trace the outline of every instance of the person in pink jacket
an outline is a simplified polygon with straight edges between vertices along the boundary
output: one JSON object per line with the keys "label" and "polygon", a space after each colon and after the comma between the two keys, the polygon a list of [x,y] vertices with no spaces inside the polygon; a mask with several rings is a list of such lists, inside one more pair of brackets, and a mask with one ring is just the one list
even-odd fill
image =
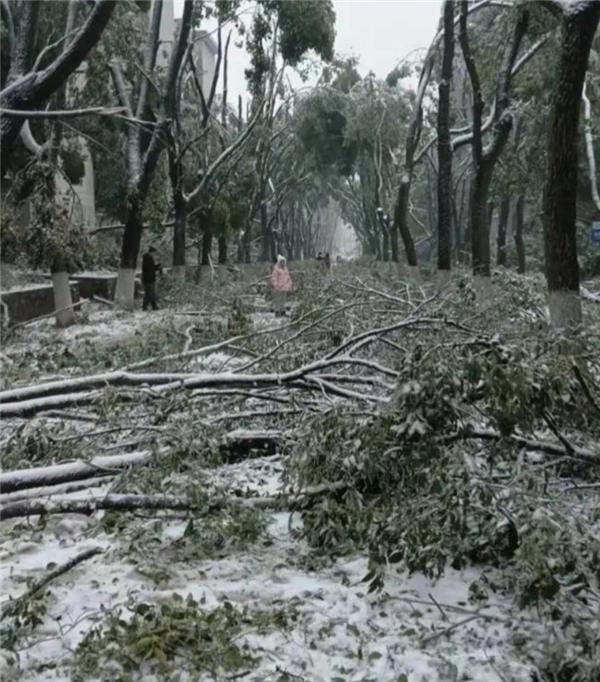
{"label": "person in pink jacket", "polygon": [[287,293],[292,290],[292,280],[286,264],[286,260],[283,256],[279,255],[272,271],[271,277],[271,281],[273,292],[275,312],[277,316],[285,315],[285,305]]}

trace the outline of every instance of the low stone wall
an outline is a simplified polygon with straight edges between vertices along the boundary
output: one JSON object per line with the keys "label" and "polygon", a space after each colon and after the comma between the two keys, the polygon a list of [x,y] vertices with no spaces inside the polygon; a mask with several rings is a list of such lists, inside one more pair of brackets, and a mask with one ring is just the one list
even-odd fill
{"label": "low stone wall", "polygon": [[113,300],[117,277],[117,273],[101,273],[88,272],[84,273],[75,273],[70,278],[79,284],[79,291],[81,296],[85,298],[90,298],[94,296],[99,296],[108,300]]}
{"label": "low stone wall", "polygon": [[[37,317],[51,313],[55,311],[53,289],[51,284],[31,284],[5,291],[0,291],[0,299],[2,303],[2,310],[3,324],[14,324],[27,321]],[[79,301],[80,293],[78,282],[71,282],[71,294],[74,303]],[[8,321],[4,318],[8,311]]]}

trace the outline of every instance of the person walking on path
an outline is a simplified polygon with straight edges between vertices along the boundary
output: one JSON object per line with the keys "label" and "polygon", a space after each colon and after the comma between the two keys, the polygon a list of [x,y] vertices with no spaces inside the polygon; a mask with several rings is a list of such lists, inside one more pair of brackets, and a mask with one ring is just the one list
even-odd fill
{"label": "person walking on path", "polygon": [[277,260],[272,270],[271,281],[273,291],[275,312],[277,317],[285,315],[285,304],[287,295],[292,289],[292,280],[286,264],[286,260],[283,256],[278,255]]}
{"label": "person walking on path", "polygon": [[144,289],[143,308],[144,312],[150,304],[153,310],[157,310],[156,279],[156,272],[162,272],[162,266],[156,262],[154,258],[156,251],[153,247],[149,247],[148,251],[143,255],[142,264],[142,281]]}

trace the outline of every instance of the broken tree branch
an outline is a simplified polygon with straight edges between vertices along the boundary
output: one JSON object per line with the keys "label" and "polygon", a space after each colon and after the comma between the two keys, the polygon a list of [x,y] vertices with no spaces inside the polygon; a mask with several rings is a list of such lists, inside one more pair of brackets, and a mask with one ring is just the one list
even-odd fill
{"label": "broken tree branch", "polygon": [[62,565],[58,566],[52,570],[43,578],[36,582],[22,595],[14,600],[10,599],[2,605],[0,613],[0,620],[15,613],[21,605],[34,596],[47,586],[50,582],[63,575],[76,566],[89,559],[103,552],[103,548],[95,547],[86,550],[80,553]]}

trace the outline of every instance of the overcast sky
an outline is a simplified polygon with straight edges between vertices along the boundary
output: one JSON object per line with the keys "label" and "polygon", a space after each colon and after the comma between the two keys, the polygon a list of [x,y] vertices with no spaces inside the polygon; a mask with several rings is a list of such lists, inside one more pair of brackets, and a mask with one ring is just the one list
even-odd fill
{"label": "overcast sky", "polygon": [[[364,76],[371,70],[382,79],[409,53],[419,48],[427,48],[436,32],[441,10],[441,0],[333,0],[336,16],[336,33],[335,52],[343,56],[353,55],[359,58],[358,71]],[[230,100],[233,104],[237,95],[245,93],[244,70],[247,65],[246,52],[232,46],[230,50],[229,80]],[[175,16],[180,16],[183,0],[175,0]],[[246,14],[246,26],[250,25],[250,14]],[[214,24],[203,27],[211,30]]]}

